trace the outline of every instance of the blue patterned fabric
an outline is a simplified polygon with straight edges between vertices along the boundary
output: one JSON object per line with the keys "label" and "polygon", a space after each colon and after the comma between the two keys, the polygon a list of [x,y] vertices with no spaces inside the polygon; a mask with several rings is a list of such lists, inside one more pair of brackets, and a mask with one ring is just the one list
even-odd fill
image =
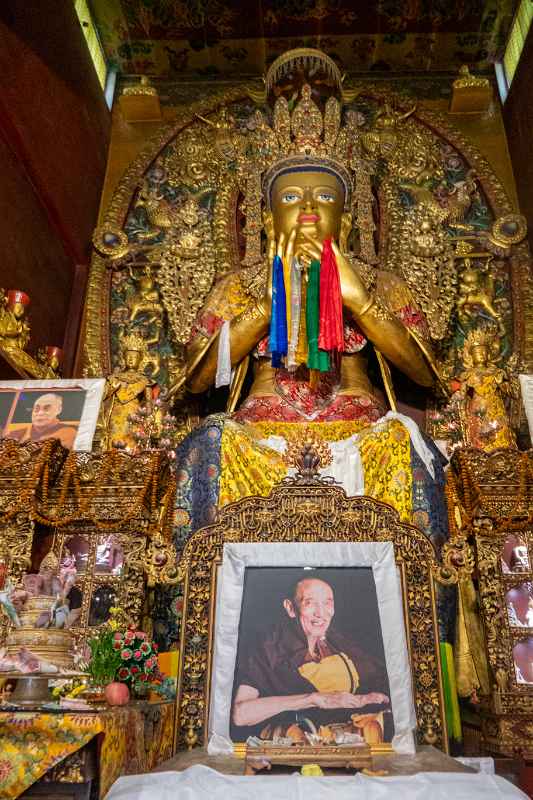
{"label": "blue patterned fabric", "polygon": [[273,367],[278,368],[282,366],[282,358],[287,355],[288,349],[288,338],[285,283],[284,284],[283,264],[281,258],[276,255],[273,264],[273,275],[272,298],[269,344]]}
{"label": "blue patterned fabric", "polygon": [[179,558],[184,545],[191,534],[200,528],[213,522],[215,518],[218,502],[219,492],[221,441],[225,415],[215,415],[210,417],[202,424],[191,432],[180,445],[176,457],[176,475],[177,483],[175,545]]}
{"label": "blue patterned fabric", "polygon": [[[196,530],[213,522],[216,514],[219,492],[221,439],[225,416],[221,414],[210,417],[187,436],[178,449],[176,459],[177,496],[176,500],[174,545],[179,558],[188,539]],[[154,599],[152,608],[153,634],[161,652],[171,649],[178,643],[182,604],[182,587],[157,587],[154,593]]]}
{"label": "blue patterned fabric", "polygon": [[[439,555],[442,545],[449,539],[448,519],[445,495],[445,480],[444,467],[447,461],[430,439],[424,437],[427,444],[434,454],[435,479],[432,478],[423,462],[411,443],[411,459],[413,479],[412,494],[412,501],[413,513],[412,522],[425,533],[434,545]],[[452,586],[447,587],[439,585],[437,592],[437,605],[440,641],[453,644],[455,639],[456,601],[456,588]]]}

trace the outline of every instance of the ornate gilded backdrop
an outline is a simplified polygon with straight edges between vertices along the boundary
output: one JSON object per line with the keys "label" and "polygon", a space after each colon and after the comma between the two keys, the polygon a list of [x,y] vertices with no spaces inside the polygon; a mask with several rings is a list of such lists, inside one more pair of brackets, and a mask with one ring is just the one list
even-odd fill
{"label": "ornate gilded backdrop", "polygon": [[[443,116],[395,96],[390,91],[360,84],[356,89],[344,90],[343,122],[348,124],[344,147],[351,148],[356,184],[352,210],[354,225],[348,244],[360,259],[402,276],[415,294],[429,321],[446,390],[427,416],[429,433],[455,443],[465,438],[464,422],[456,395],[450,400],[450,385],[469,368],[469,335],[481,325],[500,339],[500,352],[493,358],[501,365],[510,359],[515,371],[521,362],[533,368],[533,319],[523,310],[533,306],[526,247],[522,243],[524,227],[486,161]],[[241,284],[248,295],[256,295],[265,279],[261,234],[260,184],[252,169],[243,167],[243,155],[252,151],[257,163],[270,156],[256,144],[266,138],[273,115],[257,92],[236,88],[187,107],[173,124],[165,127],[130,166],[117,188],[102,225],[95,233],[95,249],[88,293],[84,337],[85,369],[89,375],[107,374],[120,367],[121,339],[132,332],[141,334],[147,347],[141,368],[164,388],[170,386],[183,374],[185,344],[192,331],[194,318],[216,279],[229,271],[240,270]],[[519,422],[520,407],[516,397],[511,401],[513,421]]]}

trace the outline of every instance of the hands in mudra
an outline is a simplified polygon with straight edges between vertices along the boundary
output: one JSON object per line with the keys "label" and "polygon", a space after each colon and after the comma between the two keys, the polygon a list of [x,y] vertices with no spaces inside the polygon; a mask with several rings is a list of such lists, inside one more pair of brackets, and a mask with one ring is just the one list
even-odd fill
{"label": "hands in mudra", "polygon": [[[266,287],[264,301],[264,307],[270,320],[272,293],[272,264],[277,254],[285,264],[291,264],[295,255],[306,271],[313,260],[321,261],[323,248],[323,243],[312,237],[297,224],[292,230],[288,238],[283,232],[277,237],[270,238],[268,244],[269,276]],[[353,313],[357,314],[357,308],[365,306],[370,296],[356,271],[341,252],[337,243],[332,239],[331,243],[339,272],[341,291],[344,305]]]}
{"label": "hands in mudra", "polygon": [[390,703],[389,697],[383,693],[377,692],[372,692],[365,694],[352,694],[349,692],[332,692],[326,693],[314,692],[311,697],[314,706],[323,709],[329,709],[362,708],[368,705],[386,705]]}

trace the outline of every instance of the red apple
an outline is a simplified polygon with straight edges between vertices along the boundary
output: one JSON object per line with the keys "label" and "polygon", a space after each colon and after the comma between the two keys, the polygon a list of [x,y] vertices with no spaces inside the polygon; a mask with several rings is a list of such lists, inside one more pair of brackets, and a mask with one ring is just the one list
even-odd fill
{"label": "red apple", "polygon": [[119,706],[126,705],[130,699],[130,692],[126,684],[114,681],[105,686],[104,695],[107,702],[110,706]]}

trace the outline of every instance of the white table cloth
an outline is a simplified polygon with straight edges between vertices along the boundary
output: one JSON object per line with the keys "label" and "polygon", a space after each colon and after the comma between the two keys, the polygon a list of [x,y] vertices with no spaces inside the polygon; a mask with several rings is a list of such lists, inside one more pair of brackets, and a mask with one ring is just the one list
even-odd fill
{"label": "white table cloth", "polygon": [[410,776],[370,777],[358,774],[352,776],[304,777],[297,774],[244,776],[224,775],[203,765],[195,765],[181,772],[166,772],[122,777],[115,782],[105,800],[389,800],[487,800],[528,799],[525,794],[506,780],[496,775],[460,773],[423,772]]}

